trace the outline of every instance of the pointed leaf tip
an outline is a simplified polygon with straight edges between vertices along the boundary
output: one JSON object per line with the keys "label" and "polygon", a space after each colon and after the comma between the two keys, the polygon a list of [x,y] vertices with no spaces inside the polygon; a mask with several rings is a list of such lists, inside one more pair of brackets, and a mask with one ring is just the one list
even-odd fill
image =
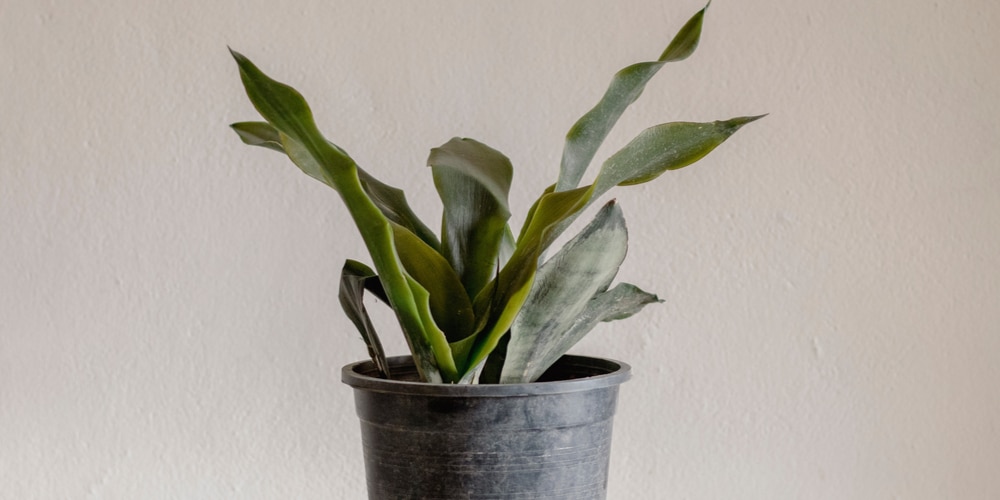
{"label": "pointed leaf tip", "polygon": [[666,63],[684,60],[692,54],[697,47],[700,39],[706,6],[691,17],[675,35],[667,47],[656,61],[633,64],[617,72],[602,99],[573,125],[567,135],[560,166],[560,172],[555,191],[564,191],[576,188],[597,151],[627,107],[637,100],[644,90],[646,84]]}
{"label": "pointed leaf tip", "polygon": [[227,48],[230,53],[230,54],[238,63],[244,60],[246,60],[246,57],[244,56],[239,52],[235,50],[231,47],[227,45]]}
{"label": "pointed leaf tip", "polygon": [[728,120],[715,122],[730,135],[734,133],[742,127],[748,124],[767,116],[769,115],[766,112],[765,114],[732,118]]}
{"label": "pointed leaf tip", "polygon": [[699,43],[703,24],[704,15],[711,2],[689,19],[685,25],[679,30],[669,45],[660,56],[659,61],[680,61],[685,59],[691,55],[696,49]]}
{"label": "pointed leaf tip", "polygon": [[766,115],[757,115],[703,123],[677,122],[661,124],[646,129],[628,144],[605,161],[595,183],[595,197],[618,185],[631,185],[643,183],[654,179],[666,171],[685,167],[701,159],[734,134],[743,126]]}

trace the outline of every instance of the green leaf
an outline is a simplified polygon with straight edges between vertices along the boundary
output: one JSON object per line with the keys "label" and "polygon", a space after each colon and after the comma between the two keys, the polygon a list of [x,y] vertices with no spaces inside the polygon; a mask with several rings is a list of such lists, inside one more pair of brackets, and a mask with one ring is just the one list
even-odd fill
{"label": "green leaf", "polygon": [[500,383],[529,382],[541,374],[573,344],[566,342],[563,336],[575,323],[594,295],[607,289],[625,257],[627,249],[627,230],[621,208],[613,201],[605,205],[585,228],[539,268],[529,295],[519,314],[511,326],[511,335]]}
{"label": "green leaf", "polygon": [[[359,179],[365,192],[381,211],[389,220],[410,230],[433,248],[440,249],[440,244],[436,236],[419,218],[410,207],[406,199],[404,191],[384,183],[380,181],[360,167],[356,167]],[[294,140],[286,136],[282,138],[280,133],[267,122],[241,122],[230,125],[245,144],[263,147],[284,153],[286,152],[282,142]],[[336,189],[329,177],[324,173],[322,168],[307,155],[300,155],[301,170],[311,177]],[[331,147],[339,149],[335,144],[329,143]]]}
{"label": "green leaf", "polygon": [[711,3],[710,0],[701,11],[698,12],[688,20],[686,24],[680,29],[671,42],[661,55],[659,59],[661,61],[672,62],[684,60],[692,54],[698,46],[703,23],[704,15]]}
{"label": "green leaf", "polygon": [[497,345],[500,339],[508,330],[521,308],[528,294],[538,267],[539,256],[551,239],[550,234],[555,226],[584,207],[590,198],[593,188],[589,186],[568,191],[558,192],[546,191],[536,203],[518,241],[514,253],[495,279],[488,284],[477,296],[474,303],[478,324],[476,329],[477,341],[471,352],[465,370],[476,369]]}
{"label": "green leaf", "polygon": [[427,303],[427,291],[406,273],[395,250],[393,230],[389,221],[364,191],[355,162],[343,151],[329,143],[318,130],[306,101],[296,90],[265,75],[248,59],[232,50],[240,70],[241,77],[248,96],[261,115],[282,135],[282,143],[289,158],[304,170],[318,168],[318,177],[335,188],[342,198],[370,253],[376,270],[403,331],[422,379],[429,382],[454,381],[459,378],[446,337],[433,322]]}
{"label": "green leaf", "polygon": [[239,122],[229,125],[246,145],[258,146],[284,153],[286,153],[282,145],[279,132],[269,124],[265,122]]}
{"label": "green leaf", "polygon": [[624,112],[642,93],[647,83],[666,63],[683,60],[693,53],[699,42],[706,7],[694,15],[676,35],[657,61],[634,64],[623,69],[616,74],[604,95],[597,105],[578,120],[568,132],[561,162],[559,179],[556,186],[557,191],[571,189],[577,186],[600,146]]}
{"label": "green leaf", "polygon": [[397,225],[393,225],[394,241],[402,263],[408,274],[429,292],[429,306],[436,325],[444,332],[449,342],[455,342],[470,336],[474,323],[472,304],[455,272],[443,256],[409,231]]}
{"label": "green leaf", "polygon": [[667,170],[675,170],[689,165],[704,157],[722,143],[743,126],[764,116],[742,117],[708,123],[675,122],[663,124],[648,128],[623,148],[606,160],[595,182],[595,196],[602,194],[615,185],[631,185],[646,182],[657,177]]}
{"label": "green leaf", "polygon": [[[691,164],[705,156],[743,126],[766,115],[743,117],[709,123],[691,123],[681,122],[664,124],[652,127],[641,133],[637,138],[606,160],[592,188],[591,202],[617,185],[632,185],[652,180],[667,170],[675,170]],[[574,214],[561,222],[550,231],[546,245],[563,233],[575,220]]]}
{"label": "green leaf", "polygon": [[422,222],[409,205],[403,190],[384,183],[372,176],[362,168],[358,167],[358,176],[363,189],[387,219],[411,232],[436,251],[440,251],[440,244],[435,233]]}
{"label": "green leaf", "polygon": [[[460,381],[462,375],[459,371],[450,345],[444,332],[436,325],[432,310],[430,293],[413,278],[406,274],[406,279],[414,299],[418,316],[423,325],[425,336],[429,343],[431,352],[437,356],[439,370],[444,382],[455,383]],[[412,354],[413,346],[409,336],[405,336]],[[442,382],[438,380],[429,382]]]}
{"label": "green leaf", "polygon": [[342,307],[348,317],[357,328],[367,346],[369,354],[381,378],[390,379],[391,375],[384,351],[376,331],[371,321],[363,300],[366,286],[373,278],[377,278],[376,274],[365,264],[352,260],[347,260],[342,269],[339,293],[339,300]]}
{"label": "green leaf", "polygon": [[428,161],[433,173],[434,182],[444,207],[442,227],[442,252],[458,274],[470,298],[474,298],[495,275],[505,236],[508,231],[507,221],[510,215],[508,197],[513,169],[508,158],[494,149],[472,139],[454,138],[442,146],[432,149]]}

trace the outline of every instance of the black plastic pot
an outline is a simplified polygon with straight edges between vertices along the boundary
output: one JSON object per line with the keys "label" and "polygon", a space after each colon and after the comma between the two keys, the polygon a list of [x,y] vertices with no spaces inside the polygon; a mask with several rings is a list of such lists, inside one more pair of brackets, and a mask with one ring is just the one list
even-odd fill
{"label": "black plastic pot", "polygon": [[482,385],[452,385],[420,383],[410,357],[389,358],[392,375],[403,380],[380,380],[371,361],[349,364],[342,369],[342,381],[354,388],[357,413],[360,418],[369,500],[437,499],[554,499],[577,500],[606,499],[606,493],[613,417],[617,402],[618,386],[630,378],[630,367],[622,362],[578,356],[564,356],[539,382],[528,384]]}

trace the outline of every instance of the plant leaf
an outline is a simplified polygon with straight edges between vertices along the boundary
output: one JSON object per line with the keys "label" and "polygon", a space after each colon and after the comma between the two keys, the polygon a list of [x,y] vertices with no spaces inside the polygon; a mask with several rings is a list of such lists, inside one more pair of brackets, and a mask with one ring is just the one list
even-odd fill
{"label": "plant leaf", "polygon": [[[588,203],[598,198],[616,185],[632,185],[652,180],[667,170],[675,170],[691,164],[702,158],[727,139],[741,127],[766,115],[742,117],[708,123],[694,123],[680,122],[657,125],[646,130],[622,149],[606,160],[595,182],[591,187],[593,191]],[[546,246],[565,231],[575,221],[576,215],[570,215],[549,232]]]}
{"label": "plant leaf", "polygon": [[[437,237],[419,218],[410,207],[406,199],[404,191],[384,183],[380,181],[360,167],[356,166],[358,177],[365,192],[387,219],[408,229],[436,250],[441,247]],[[288,137],[282,138],[280,133],[267,122],[239,122],[231,125],[244,143],[286,153],[282,141],[294,140]],[[302,172],[336,189],[331,180],[323,173],[323,169],[307,155],[300,156]],[[338,148],[335,144],[329,143],[331,147]]]}
{"label": "plant leaf", "polygon": [[539,268],[527,300],[511,326],[511,334],[500,382],[529,381],[529,374],[540,375],[560,356],[573,344],[565,345],[562,335],[570,329],[594,295],[607,289],[627,253],[627,231],[621,208],[613,201],[605,205],[585,228]]}
{"label": "plant leaf", "polygon": [[539,257],[550,239],[549,235],[557,224],[574,214],[586,205],[591,196],[592,186],[567,191],[555,192],[548,191],[539,198],[532,211],[511,258],[495,278],[477,296],[473,304],[478,324],[476,329],[477,341],[470,354],[466,369],[477,368],[497,345],[500,339],[508,330],[525,301],[537,271]]}
{"label": "plant leaf", "polygon": [[403,190],[384,183],[371,175],[362,168],[358,167],[358,177],[365,192],[388,220],[410,231],[436,252],[440,251],[440,243],[435,233],[422,222],[409,205]]}
{"label": "plant leaf", "polygon": [[561,163],[559,179],[555,189],[559,191],[575,188],[578,184],[600,146],[623,113],[642,93],[647,83],[666,63],[683,60],[693,53],[699,42],[706,6],[694,15],[679,31],[657,61],[634,64],[623,69],[615,75],[609,87],[598,104],[579,119],[567,134]]}
{"label": "plant leaf", "polygon": [[568,329],[558,335],[552,335],[552,341],[547,350],[535,355],[535,361],[529,365],[521,372],[517,372],[512,368],[507,378],[501,379],[501,383],[521,383],[534,382],[550,366],[578,342],[600,322],[607,322],[626,318],[636,313],[648,304],[662,302],[659,298],[627,283],[620,283],[610,290],[599,293],[590,300],[585,308]]}
{"label": "plant leaf", "polygon": [[[648,293],[629,283],[620,283],[610,290],[601,293],[591,300],[586,311],[581,316],[574,329],[583,329],[590,322],[609,322],[628,318],[638,312],[646,305],[654,303],[662,303],[663,301],[653,294]],[[591,328],[586,328],[581,333],[587,333]]]}
{"label": "plant leaf", "polygon": [[[446,335],[436,324],[432,310],[430,293],[418,282],[406,273],[405,277],[415,301],[417,312],[424,328],[425,336],[429,343],[431,352],[437,355],[439,369],[444,382],[454,383],[459,381],[462,375],[459,371]],[[407,341],[412,354],[413,348],[407,335]]]}
{"label": "plant leaf", "polygon": [[660,56],[659,61],[673,62],[684,60],[694,52],[698,45],[703,23],[704,15],[711,3],[711,0],[703,8],[688,20],[675,36],[669,45]]}
{"label": "plant leaf", "polygon": [[473,139],[453,138],[442,146],[432,149],[428,161],[433,173],[434,182],[444,207],[442,226],[442,252],[460,278],[470,298],[474,298],[495,275],[505,234],[509,231],[507,221],[510,215],[508,197],[513,169],[508,158],[494,149]]}
{"label": "plant leaf", "polygon": [[347,260],[342,268],[339,292],[339,300],[342,307],[348,317],[357,328],[367,346],[369,354],[378,371],[380,377],[387,379],[392,378],[382,345],[368,314],[367,309],[363,301],[366,284],[370,282],[372,278],[377,278],[376,274],[365,264],[352,260]]}
{"label": "plant leaf", "polygon": [[286,152],[282,146],[279,131],[266,122],[247,121],[249,122],[239,122],[229,125],[246,145],[258,146],[284,153]]}
{"label": "plant leaf", "polygon": [[605,161],[595,183],[595,196],[602,194],[615,185],[631,185],[646,182],[657,177],[667,170],[675,170],[689,165],[704,157],[727,139],[744,125],[765,116],[764,115],[748,117],[739,117],[728,120],[707,123],[674,122],[654,126],[645,130],[628,144]]}
{"label": "plant leaf", "polygon": [[429,306],[436,325],[444,332],[449,342],[455,342],[469,336],[472,332],[474,321],[472,305],[457,275],[443,256],[406,229],[394,224],[393,229],[394,241],[401,261],[408,274],[429,292]]}
{"label": "plant leaf", "polygon": [[284,136],[292,140],[282,142],[287,155],[302,169],[319,167],[319,177],[338,191],[362,236],[374,263],[377,272],[409,345],[421,378],[427,382],[456,381],[459,377],[445,335],[434,324],[428,308],[421,302],[426,291],[405,272],[394,245],[392,228],[389,221],[367,195],[362,187],[355,162],[343,151],[329,143],[318,130],[306,101],[296,90],[265,75],[248,59],[235,51],[231,52],[239,67],[242,80],[248,96],[261,115]]}

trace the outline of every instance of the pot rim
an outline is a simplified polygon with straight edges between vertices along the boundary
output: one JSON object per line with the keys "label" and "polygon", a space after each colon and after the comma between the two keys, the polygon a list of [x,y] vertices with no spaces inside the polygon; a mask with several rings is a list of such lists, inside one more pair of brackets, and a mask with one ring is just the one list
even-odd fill
{"label": "pot rim", "polygon": [[[564,355],[552,368],[567,373],[567,378],[555,380],[516,384],[448,384],[430,383],[411,380],[385,379],[377,377],[374,363],[370,360],[355,362],[344,366],[341,371],[342,382],[357,390],[416,395],[431,395],[441,397],[510,397],[567,393],[591,390],[620,385],[631,378],[631,367],[627,363],[605,358],[574,355]],[[390,369],[405,374],[417,374],[410,355],[386,358]]]}

